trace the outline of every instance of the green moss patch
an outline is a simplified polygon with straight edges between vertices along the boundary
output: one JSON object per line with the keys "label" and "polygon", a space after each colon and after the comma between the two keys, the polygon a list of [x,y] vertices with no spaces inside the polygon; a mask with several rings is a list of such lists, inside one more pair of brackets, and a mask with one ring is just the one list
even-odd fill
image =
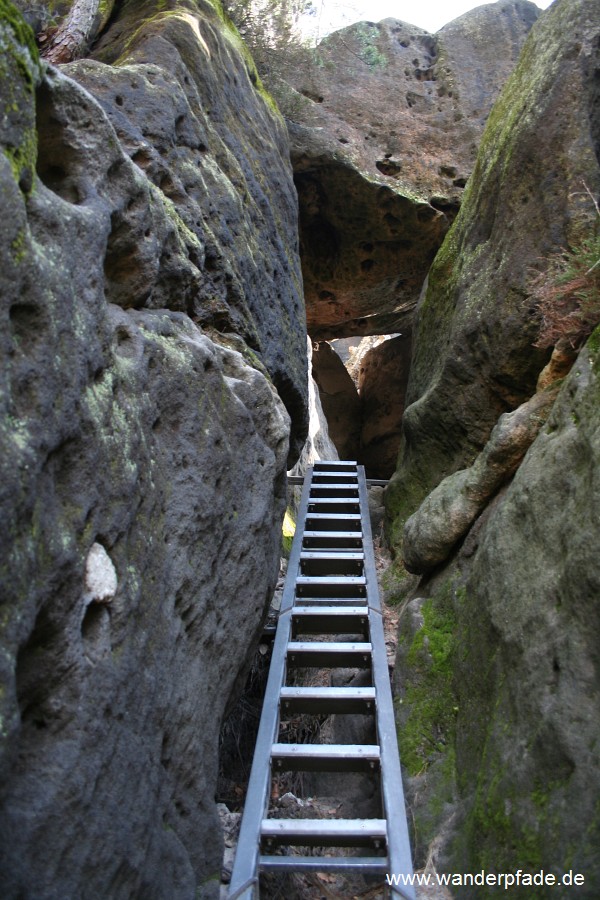
{"label": "green moss patch", "polygon": [[14,5],[6,0],[0,0],[0,140],[3,152],[9,161],[15,179],[26,194],[32,189],[37,153],[37,135],[35,127],[35,89],[41,77],[41,68],[33,33]]}
{"label": "green moss patch", "polygon": [[414,637],[407,651],[405,664],[410,676],[401,703],[409,710],[399,733],[399,743],[402,761],[410,773],[415,775],[427,768],[432,761],[453,748],[457,709],[453,681],[453,659],[455,651],[456,618],[453,606],[451,585],[449,583],[434,596],[424,602],[422,608],[423,624]]}

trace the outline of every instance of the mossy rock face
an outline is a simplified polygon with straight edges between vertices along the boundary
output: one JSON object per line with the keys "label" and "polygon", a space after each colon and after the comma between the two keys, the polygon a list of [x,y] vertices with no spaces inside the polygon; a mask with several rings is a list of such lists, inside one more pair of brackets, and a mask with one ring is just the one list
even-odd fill
{"label": "mossy rock face", "polygon": [[400,621],[399,638],[395,671],[396,715],[401,760],[407,777],[407,790],[413,826],[413,843],[417,868],[424,865],[430,843],[445,825],[452,813],[456,795],[455,752],[457,706],[455,678],[456,657],[459,652],[457,623],[460,600],[464,592],[460,585],[460,574],[456,571],[445,575],[428,587],[427,596],[414,597],[404,609]]}
{"label": "mossy rock face", "polygon": [[[597,716],[600,681],[598,674],[600,567],[596,550],[600,532],[597,511],[600,500],[600,331],[597,327],[566,378],[549,417],[510,484],[502,490],[478,520],[455,559],[415,590],[401,622],[396,675],[399,735],[419,864],[426,858],[428,841],[435,839],[438,869],[447,872],[549,872],[559,880],[571,870],[586,877],[580,896],[595,899],[600,888],[597,848],[600,831],[600,750],[598,745]],[[558,888],[530,883],[522,892],[523,897],[552,898]],[[461,888],[461,898],[495,897],[498,888],[482,886]]]}
{"label": "mossy rock face", "polygon": [[[595,898],[600,888],[600,871],[597,850],[600,821],[600,750],[598,746],[597,714],[600,685],[598,674],[600,567],[597,557],[600,447],[600,370],[597,329],[564,383],[552,413],[511,484],[493,508],[482,531],[467,585],[463,612],[459,616],[459,638],[464,651],[455,661],[459,703],[456,752],[458,778],[465,812],[453,852],[455,866],[469,872],[493,866],[506,872],[519,868],[554,872],[559,877],[570,869],[585,875],[584,897]],[[528,897],[552,897],[551,887],[533,889]]]}
{"label": "mossy rock face", "polygon": [[35,89],[41,78],[41,71],[38,54],[33,35],[16,8],[9,0],[0,0],[0,80],[2,84],[2,93],[0,97],[0,148],[11,166],[15,180],[23,192],[31,191],[35,171],[36,149],[35,114]]}
{"label": "mossy rock face", "polygon": [[600,187],[600,172],[594,141],[597,117],[592,76],[597,64],[597,9],[593,0],[559,0],[534,24],[516,68],[489,116],[473,173],[466,188],[461,210],[433,263],[426,290],[418,306],[413,355],[398,468],[387,494],[390,532],[397,541],[404,521],[422,500],[444,477],[471,464],[486,442],[498,417],[530,397],[546,355],[531,348],[537,332],[526,302],[528,277],[544,258],[574,237],[583,218],[587,216],[584,181],[595,194]]}

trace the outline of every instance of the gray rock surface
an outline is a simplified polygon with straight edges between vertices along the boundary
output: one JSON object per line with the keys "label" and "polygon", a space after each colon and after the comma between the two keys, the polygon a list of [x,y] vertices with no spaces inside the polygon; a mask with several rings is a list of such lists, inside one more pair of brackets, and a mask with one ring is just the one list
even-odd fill
{"label": "gray rock surface", "polygon": [[[0,0],[0,46],[8,63],[1,69],[0,162],[0,596],[0,894],[7,898],[180,898],[217,896],[223,843],[214,802],[219,731],[223,710],[247,663],[249,647],[257,639],[278,573],[290,425],[284,401],[296,419],[297,438],[303,437],[306,356],[299,290],[295,205],[281,122],[252,84],[245,59],[213,10],[186,2],[178,15],[154,22],[153,65],[79,63],[68,70],[100,94],[111,95],[115,120],[124,100],[120,132],[91,94],[58,70],[40,71],[32,42],[4,0]],[[195,199],[198,227],[191,227],[191,196],[170,195],[124,152],[119,138],[134,127],[126,116],[136,78],[142,111],[154,129],[163,107],[164,152],[180,158]],[[205,80],[208,87],[222,81],[237,117],[246,110],[237,136],[220,117],[216,93],[209,152],[199,149],[197,118],[177,122],[186,89]],[[219,225],[216,201],[228,192],[227,221]],[[227,320],[203,313],[212,298]],[[147,141],[148,154],[157,165],[160,153]],[[192,168],[192,147],[205,162]],[[178,40],[186,47],[186,66],[180,59]],[[153,4],[133,5],[140,17]],[[240,331],[223,337],[217,326]]]}
{"label": "gray rock surface", "polygon": [[[291,178],[287,133],[282,119],[254,85],[258,75],[237,34],[210,4],[169,2],[166,12],[161,4],[127,4],[94,49],[94,57],[62,68],[97,98],[151,197],[159,197],[169,216],[165,235],[156,234],[154,205],[143,202],[136,192],[112,212],[112,227],[105,268],[109,299],[122,305],[183,310],[201,327],[239,334],[265,366],[292,418],[292,454],[299,452],[307,432],[307,365],[304,347],[306,325],[298,248],[297,199]],[[67,168],[65,175],[82,193],[95,163],[80,131],[77,138],[86,155],[56,161],[45,148],[46,165]],[[89,169],[82,173],[76,163]]]}
{"label": "gray rock surface", "polygon": [[[597,847],[600,760],[598,756],[598,597],[600,593],[598,494],[599,452],[599,336],[597,328],[562,386],[548,418],[511,479],[488,500],[484,496],[519,445],[510,441],[496,458],[497,419],[504,427],[525,413],[544,359],[530,347],[536,332],[527,300],[527,279],[549,253],[572,241],[594,218],[582,181],[597,198],[600,188],[600,154],[597,85],[599,30],[597,4],[583,0],[557,0],[532,29],[518,66],[489,117],[476,166],[460,212],[431,270],[427,292],[420,303],[399,472],[386,493],[398,553],[405,520],[418,509],[408,529],[408,551],[418,556],[426,574],[415,587],[402,570],[397,574],[398,600],[407,601],[398,644],[397,682],[402,756],[412,775],[409,796],[420,863],[433,848],[437,866],[447,872],[516,871],[584,874],[581,897],[595,899],[600,889]],[[570,362],[557,352],[538,380],[538,391],[547,387]],[[547,897],[572,891],[564,887],[522,890],[523,896]],[[462,886],[460,896],[470,900],[495,892]],[[461,540],[444,559],[455,536]]]}

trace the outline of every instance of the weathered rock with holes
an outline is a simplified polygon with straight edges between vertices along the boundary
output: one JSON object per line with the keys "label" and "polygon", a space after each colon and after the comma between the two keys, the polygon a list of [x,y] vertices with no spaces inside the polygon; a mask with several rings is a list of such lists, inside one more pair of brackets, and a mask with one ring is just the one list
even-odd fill
{"label": "weathered rock with holes", "polygon": [[[167,197],[123,151],[116,131],[96,99],[62,73],[40,69],[31,36],[5,0],[0,0],[0,45],[3,55],[0,126],[0,361],[0,684],[0,894],[5,897],[185,898],[217,895],[222,843],[214,801],[219,727],[225,705],[259,631],[277,577],[291,418],[273,383],[277,381],[302,433],[306,334],[292,313],[299,303],[294,208],[280,122],[252,85],[243,59],[212,8],[186,3],[185,15],[168,20],[168,35],[152,25],[167,68],[134,69],[157,106],[182,100],[170,68],[179,34],[190,53],[176,68],[179,78],[224,80],[234,67],[239,83],[238,107],[255,119],[253,163],[258,194],[205,157],[215,195],[229,189],[231,245],[209,264],[207,231],[184,222],[192,206]],[[237,336],[203,332],[201,292],[210,283]],[[114,86],[112,69],[93,62],[89,82]],[[196,183],[197,216],[203,203],[210,219],[211,187]],[[240,160],[250,138],[246,121],[237,135]],[[278,302],[273,283],[275,265],[286,305]],[[209,64],[202,43],[203,30],[214,44]],[[259,168],[259,147],[265,145],[269,165]],[[255,244],[243,244],[253,220]],[[165,144],[176,154],[175,131]],[[225,69],[216,75],[221,50]],[[124,65],[118,77],[132,78]]]}
{"label": "weathered rock with holes", "polygon": [[460,206],[463,190],[472,171],[484,122],[494,101],[514,65],[539,9],[527,0],[503,0],[467,13],[434,35],[396,19],[356,24],[330,35],[316,47],[313,58],[289,73],[281,107],[294,122],[290,129],[293,162],[299,194],[303,267],[309,331],[317,339],[402,331],[409,320],[431,262]]}
{"label": "weathered rock with holes", "polygon": [[[104,143],[89,147],[88,133],[77,117],[66,129],[55,124],[57,116],[51,97],[40,100],[42,155],[41,178],[71,202],[84,203],[104,181],[112,194],[111,225],[105,268],[108,300],[127,307],[166,308],[184,311],[201,327],[239,334],[265,366],[292,416],[292,454],[300,451],[307,429],[307,365],[304,351],[305,316],[298,254],[297,198],[291,181],[286,130],[283,121],[253,83],[258,77],[238,35],[209,3],[146,0],[142,3],[126,4],[94,50],[94,57],[62,68],[100,102],[126,156],[101,156]],[[63,91],[58,119],[69,118],[69,99]]]}

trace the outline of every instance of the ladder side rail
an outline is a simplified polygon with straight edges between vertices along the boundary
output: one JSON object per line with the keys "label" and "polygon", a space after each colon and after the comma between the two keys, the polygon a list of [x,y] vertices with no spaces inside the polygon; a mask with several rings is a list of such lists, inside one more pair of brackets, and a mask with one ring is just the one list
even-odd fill
{"label": "ladder side rail", "polygon": [[311,467],[307,472],[299,509],[298,523],[292,544],[270,667],[254,753],[232,874],[228,894],[229,900],[255,900],[258,896],[258,874],[261,824],[267,809],[270,793],[271,772],[270,768],[271,748],[277,740],[279,725],[279,697],[284,678],[287,654],[287,647],[291,637],[291,611],[294,601],[296,578],[299,568],[302,545],[303,525],[306,517],[312,472]]}
{"label": "ladder side rail", "polygon": [[[412,857],[406,815],[402,777],[396,732],[396,726],[387,661],[387,653],[373,548],[367,489],[364,466],[359,468],[359,486],[365,554],[365,569],[370,625],[370,634],[373,651],[372,657],[373,677],[377,698],[377,727],[381,758],[381,782],[385,815],[388,823],[388,857],[390,874],[400,874],[413,875]],[[404,887],[391,886],[390,890],[407,900],[415,900],[414,888],[408,885]]]}

